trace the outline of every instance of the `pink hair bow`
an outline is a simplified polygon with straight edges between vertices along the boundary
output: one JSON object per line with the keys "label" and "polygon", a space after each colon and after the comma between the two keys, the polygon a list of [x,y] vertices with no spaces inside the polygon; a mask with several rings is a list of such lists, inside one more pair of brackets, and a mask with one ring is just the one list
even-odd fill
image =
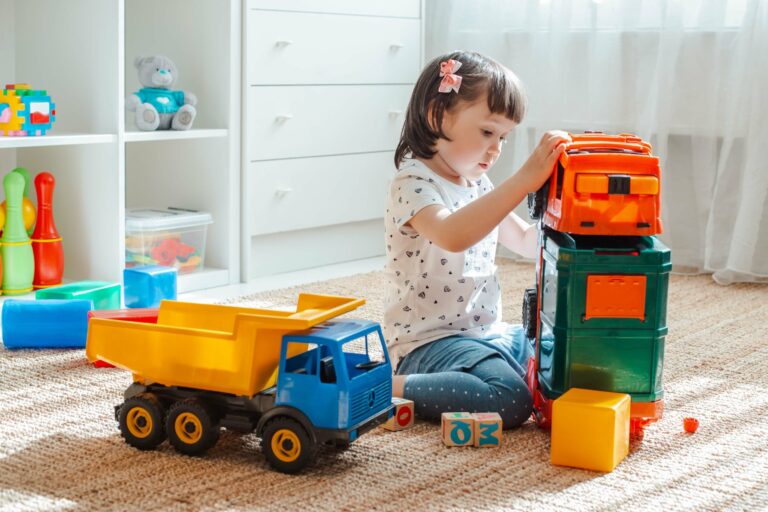
{"label": "pink hair bow", "polygon": [[439,93],[449,93],[452,91],[458,93],[462,81],[462,77],[456,74],[462,64],[461,62],[451,59],[440,63],[440,71],[439,76],[444,77],[439,86]]}

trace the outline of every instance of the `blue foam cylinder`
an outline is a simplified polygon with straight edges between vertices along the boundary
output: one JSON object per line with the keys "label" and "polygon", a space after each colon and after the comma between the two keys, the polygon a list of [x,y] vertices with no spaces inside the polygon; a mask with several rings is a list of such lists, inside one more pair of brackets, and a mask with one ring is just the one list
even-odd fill
{"label": "blue foam cylinder", "polygon": [[7,348],[85,348],[88,325],[88,312],[93,309],[93,301],[83,299],[61,300],[54,299],[37,301],[33,300],[19,300],[9,299],[2,304],[2,344]]}

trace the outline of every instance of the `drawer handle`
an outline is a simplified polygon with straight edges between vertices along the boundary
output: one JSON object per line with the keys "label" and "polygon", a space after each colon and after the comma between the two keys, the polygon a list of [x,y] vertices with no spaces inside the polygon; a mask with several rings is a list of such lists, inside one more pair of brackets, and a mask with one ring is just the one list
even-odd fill
{"label": "drawer handle", "polygon": [[275,194],[278,198],[282,198],[293,191],[293,189],[289,188],[280,188],[276,189]]}
{"label": "drawer handle", "polygon": [[277,115],[275,119],[276,119],[277,122],[283,122],[289,120],[293,118],[293,115],[289,113],[285,113],[287,114],[281,114]]}
{"label": "drawer handle", "polygon": [[390,43],[390,48],[392,51],[396,51],[404,47],[405,45],[401,43],[392,43],[391,45]]}
{"label": "drawer handle", "polygon": [[291,40],[279,40],[275,42],[275,46],[280,47],[285,47],[291,45],[295,41]]}

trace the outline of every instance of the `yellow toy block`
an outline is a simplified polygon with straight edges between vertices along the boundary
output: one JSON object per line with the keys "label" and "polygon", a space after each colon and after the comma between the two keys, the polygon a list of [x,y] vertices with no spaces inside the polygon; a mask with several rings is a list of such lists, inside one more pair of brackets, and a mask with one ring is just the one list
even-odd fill
{"label": "yellow toy block", "polygon": [[553,402],[552,411],[551,450],[551,463],[555,465],[568,466],[604,472],[611,472],[629,452],[630,404],[630,396],[626,394],[572,388]]}
{"label": "yellow toy block", "polygon": [[413,426],[415,410],[413,401],[397,397],[393,397],[392,402],[395,406],[394,416],[389,419],[382,427],[387,430],[394,431],[404,430]]}
{"label": "yellow toy block", "polygon": [[472,414],[467,412],[446,412],[441,414],[441,432],[443,443],[447,446],[473,446],[474,442],[474,420]]}
{"label": "yellow toy block", "polygon": [[474,423],[473,427],[474,431],[474,447],[500,447],[502,439],[502,420],[499,414],[494,412],[486,412],[484,413],[474,413],[473,416]]}

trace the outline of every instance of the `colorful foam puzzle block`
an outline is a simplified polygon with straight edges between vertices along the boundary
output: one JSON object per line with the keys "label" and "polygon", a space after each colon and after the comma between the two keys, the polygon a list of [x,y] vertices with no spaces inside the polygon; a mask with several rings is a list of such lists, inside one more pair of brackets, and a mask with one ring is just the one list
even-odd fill
{"label": "colorful foam puzzle block", "polygon": [[567,466],[603,472],[611,472],[629,452],[630,415],[630,396],[626,394],[571,388],[552,403],[551,463],[555,465]]}
{"label": "colorful foam puzzle block", "polygon": [[467,412],[446,412],[441,414],[441,432],[443,443],[447,446],[473,446],[474,442],[474,420],[472,414]]}
{"label": "colorful foam puzzle block", "polygon": [[389,419],[382,427],[387,430],[394,431],[404,430],[413,426],[414,422],[415,409],[413,401],[397,397],[393,397],[392,402],[395,406],[394,416]]}
{"label": "colorful foam puzzle block", "polygon": [[0,90],[0,132],[6,136],[26,136],[45,135],[55,120],[55,105],[45,90],[34,90],[27,84],[8,84],[4,90]]}
{"label": "colorful foam puzzle block", "polygon": [[124,303],[127,308],[158,308],[162,299],[175,300],[177,296],[177,269],[172,267],[152,265],[127,268],[123,270],[124,292]]}
{"label": "colorful foam puzzle block", "polygon": [[474,447],[500,447],[502,439],[502,420],[499,414],[494,412],[487,412],[483,413],[473,413]]}
{"label": "colorful foam puzzle block", "polygon": [[94,306],[94,310],[120,309],[121,287],[120,283],[114,283],[98,281],[80,281],[59,286],[37,290],[35,296],[37,300],[54,299],[89,299],[93,301]]}

